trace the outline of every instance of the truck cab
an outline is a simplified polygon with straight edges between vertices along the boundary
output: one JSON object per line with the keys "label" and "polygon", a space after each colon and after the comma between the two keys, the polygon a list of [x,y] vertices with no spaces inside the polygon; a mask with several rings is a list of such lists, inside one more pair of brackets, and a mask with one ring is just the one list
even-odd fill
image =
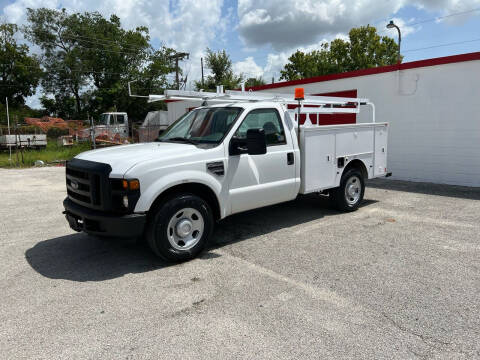
{"label": "truck cab", "polygon": [[[127,145],[90,151],[80,154],[66,165],[67,197],[64,202],[66,217],[73,229],[96,235],[123,237],[136,237],[145,236],[153,251],[162,258],[172,261],[186,260],[196,256],[205,246],[211,236],[215,222],[232,214],[295,199],[299,193],[328,191],[337,208],[348,211],[356,210],[363,198],[365,179],[375,176],[371,162],[376,154],[371,152],[369,157],[363,153],[345,155],[339,162],[334,149],[328,149],[329,154],[312,154],[307,158],[299,144],[299,127],[294,117],[283,103],[271,101],[241,102],[203,106],[195,109],[171,125],[159,138],[157,142]],[[303,177],[328,175],[309,170],[306,174],[301,160],[312,166],[312,155],[320,159],[330,156],[331,182],[307,182]],[[331,129],[328,133],[341,138],[348,129],[339,130]],[[363,129],[356,129],[354,137],[358,138]],[[376,124],[366,136],[375,132]]]}
{"label": "truck cab", "polygon": [[128,137],[129,133],[129,127],[128,116],[126,112],[107,112],[101,114],[98,123],[95,127],[95,133],[101,133],[106,130],[110,136],[113,137],[116,135],[123,139]]}

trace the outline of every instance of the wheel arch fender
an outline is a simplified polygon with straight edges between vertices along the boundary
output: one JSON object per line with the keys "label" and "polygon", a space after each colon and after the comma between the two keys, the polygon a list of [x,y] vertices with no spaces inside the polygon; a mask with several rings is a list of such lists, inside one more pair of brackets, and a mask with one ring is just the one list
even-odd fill
{"label": "wheel arch fender", "polygon": [[183,191],[193,193],[205,199],[210,205],[216,219],[221,218],[224,213],[225,204],[221,200],[221,195],[222,185],[220,181],[213,176],[200,171],[181,171],[161,177],[148,186],[146,190],[141,195],[135,207],[135,212],[147,212],[164,197],[175,192],[179,192]]}
{"label": "wheel arch fender", "polygon": [[361,173],[364,181],[368,179],[368,173],[367,166],[363,160],[358,158],[352,160],[344,167],[340,177],[347,172],[352,169],[358,169]]}

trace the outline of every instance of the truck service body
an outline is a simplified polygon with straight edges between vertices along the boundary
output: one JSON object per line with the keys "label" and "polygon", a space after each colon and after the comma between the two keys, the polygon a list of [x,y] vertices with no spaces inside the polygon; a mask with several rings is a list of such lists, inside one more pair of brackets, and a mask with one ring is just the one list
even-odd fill
{"label": "truck service body", "polygon": [[[316,192],[328,193],[335,208],[347,211],[356,210],[362,201],[366,179],[387,176],[387,123],[367,123],[325,126],[298,126],[299,114],[358,112],[361,106],[370,104],[364,99],[338,99],[311,97],[300,100],[287,95],[258,95],[245,92],[228,92],[218,89],[216,93],[168,91],[162,96],[151,96],[151,100],[198,98],[221,101],[217,104],[198,107],[172,124],[160,137],[159,142],[125,145],[84,152],[76,157],[66,165],[67,197],[64,201],[65,213],[71,227],[94,235],[122,237],[145,237],[156,254],[168,260],[178,261],[194,257],[203,249],[213,230],[214,222],[233,214],[295,199],[300,194]],[[296,102],[300,106],[292,111],[286,106]],[[314,104],[316,108],[303,107],[303,104]],[[340,107],[347,104],[350,108]]]}

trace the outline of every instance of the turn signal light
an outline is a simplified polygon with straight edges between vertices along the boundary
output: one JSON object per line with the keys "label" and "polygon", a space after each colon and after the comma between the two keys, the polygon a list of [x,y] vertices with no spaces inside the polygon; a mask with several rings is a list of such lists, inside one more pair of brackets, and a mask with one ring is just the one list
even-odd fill
{"label": "turn signal light", "polygon": [[139,180],[135,179],[131,180],[124,180],[122,181],[122,185],[123,189],[128,190],[138,190],[140,189],[140,185]]}
{"label": "turn signal light", "polygon": [[132,190],[137,190],[141,187],[140,186],[139,180],[130,180],[129,183],[129,189]]}

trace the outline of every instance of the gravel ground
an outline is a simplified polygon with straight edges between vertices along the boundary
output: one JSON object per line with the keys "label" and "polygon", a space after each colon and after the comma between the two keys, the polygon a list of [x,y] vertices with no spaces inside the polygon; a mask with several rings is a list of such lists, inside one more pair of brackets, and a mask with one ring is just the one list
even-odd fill
{"label": "gravel ground", "polygon": [[357,212],[345,214],[329,210],[325,199],[317,196],[302,197],[295,201],[233,216],[220,223],[215,234],[216,243],[198,259],[179,265],[168,265],[156,259],[146,247],[126,242],[100,240],[72,232],[61,213],[65,192],[63,168],[38,168],[22,170],[0,170],[0,244],[1,248],[0,357],[7,359],[55,359],[224,359],[228,358],[291,359],[353,358],[358,359],[472,359],[480,356],[480,189],[380,180],[372,182],[367,189],[365,203]]}

